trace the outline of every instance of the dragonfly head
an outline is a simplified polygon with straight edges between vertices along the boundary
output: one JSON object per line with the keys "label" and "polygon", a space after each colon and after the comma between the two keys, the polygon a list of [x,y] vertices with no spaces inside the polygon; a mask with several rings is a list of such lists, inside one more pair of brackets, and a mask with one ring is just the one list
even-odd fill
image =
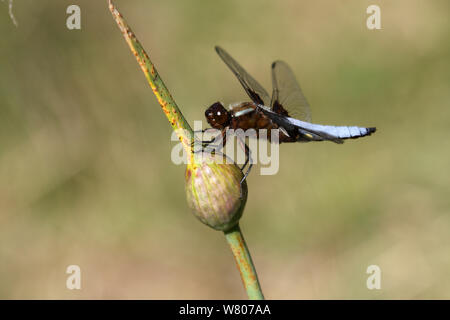
{"label": "dragonfly head", "polygon": [[222,129],[229,125],[231,119],[231,115],[230,114],[224,107],[221,102],[217,102],[213,104],[205,111],[205,116],[207,120],[207,121],[211,126],[212,127],[216,129]]}

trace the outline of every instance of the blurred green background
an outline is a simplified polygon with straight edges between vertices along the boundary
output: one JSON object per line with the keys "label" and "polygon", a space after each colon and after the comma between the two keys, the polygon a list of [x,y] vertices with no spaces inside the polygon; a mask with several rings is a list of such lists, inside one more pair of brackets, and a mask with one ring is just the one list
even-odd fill
{"label": "blurred green background", "polygon": [[[450,298],[450,186],[449,182],[450,132],[450,26],[448,1],[293,1],[116,1],[116,5],[134,29],[189,122],[203,119],[204,109],[217,100],[227,103],[248,100],[241,86],[213,50],[214,44],[223,46],[270,91],[270,63],[278,58],[290,63],[311,105],[315,123],[377,126],[377,134],[339,146],[331,143],[289,144],[280,147],[280,170],[276,176],[260,176],[258,166],[249,177],[249,197],[241,225],[253,256],[265,296],[270,299],[351,299]],[[188,212],[184,192],[184,167],[171,163],[171,128],[103,1],[75,1],[81,8],[82,30],[66,29],[66,9],[73,1],[15,0],[13,9],[20,27],[12,25],[5,1],[0,3],[0,298],[65,298],[246,299],[236,266],[223,236],[201,224]],[[73,263],[82,267],[82,290],[66,290],[66,268]],[[381,291],[366,289],[366,268],[374,263],[382,269]],[[382,31],[366,29],[366,8],[372,4],[380,4]]]}

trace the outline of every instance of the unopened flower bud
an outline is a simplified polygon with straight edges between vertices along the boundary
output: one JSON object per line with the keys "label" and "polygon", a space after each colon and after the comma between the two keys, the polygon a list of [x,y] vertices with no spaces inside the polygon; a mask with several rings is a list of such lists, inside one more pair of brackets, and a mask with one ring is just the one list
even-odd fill
{"label": "unopened flower bud", "polygon": [[243,173],[235,163],[226,163],[226,158],[220,155],[208,155],[202,160],[187,165],[186,172],[186,188],[187,202],[193,213],[201,222],[217,230],[225,231],[236,225],[241,217],[244,209],[247,198],[247,184],[245,180],[240,184],[243,177]]}

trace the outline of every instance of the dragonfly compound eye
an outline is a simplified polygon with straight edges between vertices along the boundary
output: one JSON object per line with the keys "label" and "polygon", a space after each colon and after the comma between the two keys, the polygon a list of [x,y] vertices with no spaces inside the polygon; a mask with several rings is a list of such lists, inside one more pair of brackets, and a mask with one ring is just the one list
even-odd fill
{"label": "dragonfly compound eye", "polygon": [[220,102],[217,102],[213,104],[206,110],[205,115],[208,122],[211,126],[218,129],[227,126],[230,119],[230,117],[229,113]]}

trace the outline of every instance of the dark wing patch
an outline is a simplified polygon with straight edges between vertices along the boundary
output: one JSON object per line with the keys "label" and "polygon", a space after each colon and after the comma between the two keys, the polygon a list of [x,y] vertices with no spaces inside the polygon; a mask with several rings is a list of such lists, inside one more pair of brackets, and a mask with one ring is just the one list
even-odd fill
{"label": "dark wing patch", "polygon": [[257,109],[262,112],[270,119],[280,127],[284,128],[287,132],[291,132],[291,131],[296,129],[298,127],[292,123],[288,120],[289,118],[283,115],[276,113],[271,110],[267,108],[264,108],[260,107]]}
{"label": "dark wing patch", "polygon": [[342,144],[343,140],[330,135],[325,132],[307,129],[301,126],[295,124],[289,120],[289,118],[279,114],[267,109],[259,107],[258,109],[260,110],[274,122],[280,127],[284,128],[288,132],[292,132],[293,130],[297,130],[303,134],[307,133],[321,138],[322,140],[326,140],[334,142],[338,144]]}
{"label": "dark wing patch", "polygon": [[262,105],[268,106],[271,100],[269,95],[265,89],[251,76],[240,66],[238,62],[233,59],[225,50],[218,46],[216,46],[215,49],[217,53],[238,79],[245,90],[254,103]]}
{"label": "dark wing patch", "polygon": [[290,67],[284,61],[275,61],[272,65],[272,75],[273,91],[271,104],[271,108],[274,112],[296,118],[307,122],[311,122],[311,114],[310,107]]}

